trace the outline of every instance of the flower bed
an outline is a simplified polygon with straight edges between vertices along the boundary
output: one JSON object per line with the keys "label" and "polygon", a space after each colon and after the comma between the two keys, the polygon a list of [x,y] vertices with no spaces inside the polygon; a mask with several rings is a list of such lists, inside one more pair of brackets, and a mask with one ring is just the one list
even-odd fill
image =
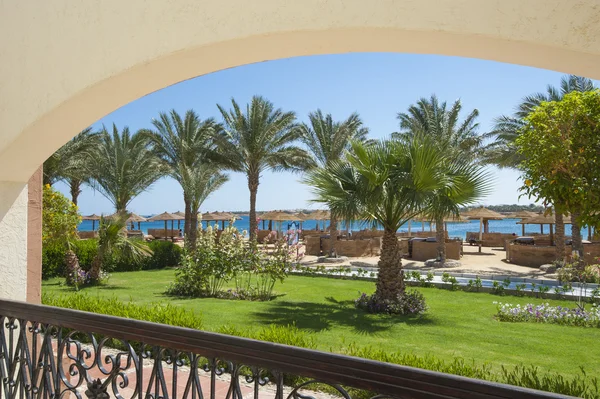
{"label": "flower bed", "polygon": [[515,322],[527,322],[548,323],[587,327],[600,327],[600,307],[593,304],[589,310],[585,310],[578,308],[572,308],[557,306],[551,306],[547,303],[538,305],[529,304],[523,305],[514,305],[506,303],[494,302],[497,306],[497,312],[496,316],[500,321]]}

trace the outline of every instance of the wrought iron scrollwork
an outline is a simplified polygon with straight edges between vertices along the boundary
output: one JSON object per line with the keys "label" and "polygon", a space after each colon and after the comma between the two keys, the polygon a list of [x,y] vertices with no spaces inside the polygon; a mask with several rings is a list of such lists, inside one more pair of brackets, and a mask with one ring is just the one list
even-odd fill
{"label": "wrought iron scrollwork", "polygon": [[[151,399],[185,398],[210,399],[221,397],[228,399],[259,398],[264,391],[269,398],[284,399],[313,399],[317,391],[303,392],[316,381],[306,381],[295,388],[284,386],[284,372],[268,370],[255,365],[246,365],[214,357],[206,357],[198,353],[181,351],[173,349],[98,336],[92,333],[69,330],[56,326],[25,321],[21,319],[2,317],[0,333],[0,399],[17,398],[66,398],[72,396],[78,399],[106,399],[113,397],[120,399],[146,398]],[[351,399],[344,389],[336,385],[330,385],[332,392],[346,399]]]}
{"label": "wrought iron scrollwork", "polygon": [[[546,393],[448,375],[326,353],[162,325],[8,301],[0,299],[0,399],[65,399],[69,398],[84,399],[172,399],[179,398],[202,399],[243,399],[250,398],[297,399],[369,397],[373,399],[400,398],[467,398],[473,393],[482,398],[522,397],[531,399],[548,397]],[[64,325],[51,324],[66,319]],[[29,321],[21,315],[42,321]],[[93,333],[94,328],[105,335]]]}

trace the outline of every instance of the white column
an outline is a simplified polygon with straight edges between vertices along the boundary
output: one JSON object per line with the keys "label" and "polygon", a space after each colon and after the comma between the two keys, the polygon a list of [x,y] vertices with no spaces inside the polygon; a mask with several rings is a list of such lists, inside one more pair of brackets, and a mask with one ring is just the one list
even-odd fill
{"label": "white column", "polygon": [[0,298],[25,301],[27,292],[27,225],[28,191],[26,182],[0,182]]}

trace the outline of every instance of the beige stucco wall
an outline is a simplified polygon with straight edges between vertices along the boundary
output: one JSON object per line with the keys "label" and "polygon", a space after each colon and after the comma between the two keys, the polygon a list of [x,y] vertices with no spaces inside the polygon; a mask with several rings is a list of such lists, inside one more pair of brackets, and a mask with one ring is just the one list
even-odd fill
{"label": "beige stucco wall", "polygon": [[0,298],[19,300],[26,300],[27,290],[27,195],[27,184],[11,182],[0,182]]}
{"label": "beige stucco wall", "polygon": [[[26,223],[24,184],[46,158],[80,130],[119,107],[149,93],[189,78],[244,64],[295,56],[352,52],[402,52],[451,55],[487,59],[546,68],[600,79],[600,23],[600,8],[597,0],[256,0],[172,0],[154,1],[140,0],[22,1],[0,0],[0,209],[0,279],[8,273],[19,282],[26,271],[24,227]],[[0,293],[8,294],[4,279]]]}

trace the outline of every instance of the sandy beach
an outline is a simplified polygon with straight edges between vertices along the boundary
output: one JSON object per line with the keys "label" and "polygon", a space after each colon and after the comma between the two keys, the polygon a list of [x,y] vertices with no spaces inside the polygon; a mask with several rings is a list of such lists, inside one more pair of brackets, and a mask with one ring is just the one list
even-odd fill
{"label": "sandy beach", "polygon": [[[485,275],[500,275],[524,278],[534,278],[555,279],[556,275],[553,273],[548,273],[535,268],[517,265],[509,263],[505,260],[506,252],[501,248],[491,248],[483,247],[481,253],[478,252],[478,246],[463,245],[464,256],[460,260],[461,266],[450,268],[438,268],[426,267],[424,262],[407,259],[403,259],[403,266],[408,269],[427,271],[446,271],[450,273],[463,273]],[[305,256],[300,263],[306,266],[311,266],[322,265],[330,267],[345,266],[376,267],[380,257],[371,257],[349,258],[342,263],[333,264],[318,263],[318,256]]]}

